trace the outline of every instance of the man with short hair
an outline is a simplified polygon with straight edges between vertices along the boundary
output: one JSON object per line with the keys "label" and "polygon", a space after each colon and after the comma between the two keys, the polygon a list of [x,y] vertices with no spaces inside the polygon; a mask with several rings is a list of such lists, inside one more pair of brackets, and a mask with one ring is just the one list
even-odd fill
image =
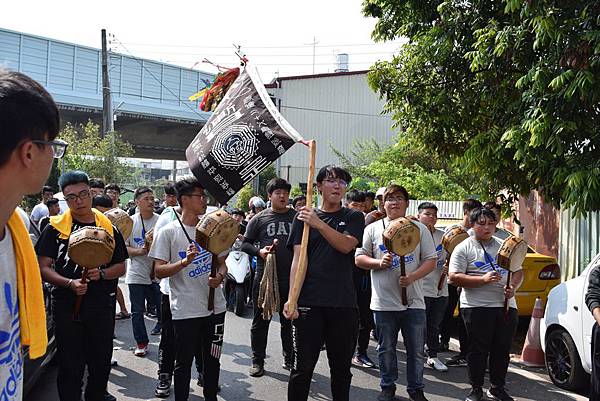
{"label": "man with short hair", "polygon": [[290,370],[292,366],[293,352],[292,346],[291,323],[282,313],[286,295],[289,291],[289,277],[292,258],[292,253],[285,245],[289,235],[292,223],[296,214],[295,210],[288,208],[291,186],[286,180],[279,178],[274,178],[267,183],[266,188],[272,206],[257,214],[248,224],[241,250],[257,258],[257,264],[256,273],[252,288],[252,295],[254,314],[251,329],[252,365],[250,369],[250,376],[257,377],[264,375],[264,364],[266,356],[266,347],[270,320],[263,319],[263,308],[258,304],[259,292],[264,272],[267,255],[274,249],[276,257],[276,265],[280,303],[279,307],[280,315],[282,350],[284,361],[283,365],[284,369]]}
{"label": "man with short hair", "polygon": [[[159,216],[154,213],[154,195],[151,188],[145,186],[135,189],[134,198],[139,211],[132,216],[133,224],[131,235],[126,239],[127,250],[130,256],[130,262],[125,281],[128,286],[132,311],[132,326],[136,347],[134,351],[134,356],[144,357],[147,353],[149,342],[144,320],[145,299],[153,299],[156,305],[160,305],[160,293],[155,291],[153,284],[153,260],[147,256],[149,251],[145,245],[145,238],[147,233],[154,228]],[[160,307],[156,310],[160,315]]]}
{"label": "man with short hair", "polygon": [[[59,177],[59,184],[69,208],[64,214],[51,218],[49,224],[42,233],[36,245],[39,263],[43,280],[53,285],[52,299],[59,366],[57,381],[60,401],[80,401],[83,382],[83,376],[87,366],[88,375],[85,396],[86,401],[102,401],[115,398],[105,393],[110,369],[113,344],[114,320],[114,299],[118,278],[125,273],[125,261],[128,255],[122,235],[105,215],[91,207],[92,202],[88,175],[81,171],[69,171]],[[115,246],[110,262],[100,267],[88,268],[87,280],[82,279],[83,267],[75,263],[68,255],[68,244],[71,233],[79,228],[99,226],[104,229],[113,237]],[[79,316],[75,320],[73,314],[77,296],[83,296]]]}
{"label": "man with short hair", "polygon": [[92,194],[92,198],[98,195],[104,194],[105,183],[100,179],[98,178],[91,178],[90,181],[90,190]]}
{"label": "man with short hair", "polygon": [[164,186],[163,201],[160,209],[155,212],[160,215],[167,207],[173,207],[178,206],[176,193],[175,188],[175,184],[169,180]]}
{"label": "man with short hair", "polygon": [[113,203],[113,208],[115,208],[119,207],[119,200],[121,192],[121,188],[116,184],[114,183],[110,183],[106,185],[104,189],[104,193],[110,197]]}
{"label": "man with short hair", "polygon": [[112,209],[112,200],[108,195],[102,194],[97,195],[93,196],[92,203],[92,207],[97,209],[103,213],[104,213]]}
{"label": "man with short hair", "polygon": [[239,208],[236,208],[231,211],[231,215],[240,225],[240,234],[243,236],[245,233],[248,222],[245,221],[246,214],[243,210]]}
{"label": "man with short hair", "polygon": [[42,284],[36,256],[25,222],[27,218],[23,218],[17,208],[24,196],[38,193],[48,178],[54,158],[62,157],[67,146],[65,142],[55,140],[60,128],[58,108],[49,93],[38,83],[24,74],[0,68],[0,135],[2,142],[0,149],[0,188],[4,189],[0,202],[0,287],[2,291],[0,298],[0,333],[3,333],[2,356],[0,363],[0,398],[9,401],[20,401],[23,396],[23,346],[29,346],[29,359],[37,359],[46,353],[47,333]]}
{"label": "man with short hair", "polygon": [[39,223],[43,217],[45,217],[49,215],[47,204],[48,200],[53,198],[54,194],[54,190],[49,186],[44,186],[41,193],[42,197],[42,201],[36,205],[34,207],[31,213],[31,218],[35,224],[39,226]]}
{"label": "man with short hair", "polygon": [[[463,288],[460,297],[460,311],[469,339],[467,357],[469,378],[472,388],[465,401],[480,401],[484,399],[482,390],[486,369],[489,365],[490,387],[486,393],[489,398],[500,401],[515,401],[504,389],[506,375],[509,363],[509,353],[518,321],[517,305],[514,295],[523,280],[523,268],[511,274],[510,282],[507,281],[508,271],[499,267],[497,263],[497,254],[503,242],[493,236],[497,222],[494,213],[489,209],[481,207],[471,211],[470,220],[474,234],[455,247],[451,256],[449,270],[449,281]],[[508,300],[509,314],[505,315],[504,304],[506,298]]]}
{"label": "man with short hair", "polygon": [[366,191],[364,192],[365,196],[365,213],[368,213],[374,210],[375,210],[374,204],[375,198],[375,193],[371,191]]}
{"label": "man with short hair", "polygon": [[365,193],[358,190],[354,189],[347,192],[345,198],[345,207],[353,209],[359,211],[363,213],[365,212]]}
{"label": "man with short hair", "polygon": [[50,198],[46,203],[46,205],[48,209],[49,215],[44,217],[40,220],[39,227],[40,233],[44,229],[47,224],[48,224],[50,217],[58,215],[60,211],[59,200],[55,198]]}
{"label": "man with short hair", "polygon": [[298,213],[302,207],[306,206],[306,196],[304,195],[300,195],[296,197],[295,197],[292,202],[292,206]]}
{"label": "man with short hair", "polygon": [[[394,399],[398,370],[396,346],[399,332],[401,331],[407,357],[406,366],[407,390],[410,401],[426,401],[423,391],[424,348],[426,324],[425,305],[421,279],[434,270],[437,257],[432,237],[426,226],[418,222],[413,221],[420,231],[420,240],[416,247],[410,254],[403,256],[393,255],[383,244],[383,232],[394,221],[405,216],[409,203],[409,195],[404,187],[393,184],[386,188],[382,199],[387,217],[366,227],[361,248],[356,250],[356,265],[371,272],[372,292],[371,309],[373,310],[378,342],[378,351],[381,379],[380,383],[381,391],[377,401],[390,401]],[[402,304],[401,287],[406,288],[408,305]],[[400,268],[401,262],[400,258],[405,258],[406,275],[402,277]]]}

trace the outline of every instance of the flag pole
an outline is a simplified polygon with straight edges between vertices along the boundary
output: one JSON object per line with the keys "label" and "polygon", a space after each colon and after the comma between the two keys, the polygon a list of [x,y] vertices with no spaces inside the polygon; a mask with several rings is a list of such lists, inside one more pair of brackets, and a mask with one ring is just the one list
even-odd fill
{"label": "flag pole", "polygon": [[[307,250],[310,227],[306,222],[304,224],[302,238],[298,265],[296,268],[292,283],[291,291],[288,301],[288,310],[291,315],[297,310],[297,303],[305,277],[307,268]],[[306,205],[312,208],[313,187],[316,153],[316,143],[313,139],[309,141],[303,140],[299,142],[309,147],[310,156],[309,163],[309,171],[307,185]]]}

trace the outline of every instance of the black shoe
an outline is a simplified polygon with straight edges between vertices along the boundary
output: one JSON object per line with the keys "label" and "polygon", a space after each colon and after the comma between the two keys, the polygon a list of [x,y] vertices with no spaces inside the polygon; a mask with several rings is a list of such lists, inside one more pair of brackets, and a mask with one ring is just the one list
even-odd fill
{"label": "black shoe", "polygon": [[514,401],[514,398],[509,395],[505,390],[503,387],[492,387],[487,390],[487,396],[493,400],[500,401]]}
{"label": "black shoe", "polygon": [[409,400],[412,401],[428,401],[424,394],[422,390],[417,390],[412,393],[409,393]]}
{"label": "black shoe", "polygon": [[250,369],[249,370],[249,375],[253,377],[259,377],[263,376],[265,372],[264,369],[264,365],[256,363],[253,363]]}
{"label": "black shoe", "polygon": [[439,348],[439,352],[445,352],[449,351],[449,343],[447,342],[441,342]]}
{"label": "black shoe", "polygon": [[167,373],[163,373],[159,374],[158,382],[155,389],[155,396],[161,398],[166,398],[168,397],[170,393],[171,379],[170,375]]}
{"label": "black shoe", "polygon": [[105,391],[103,399],[105,401],[115,401],[117,400],[115,396],[111,395],[108,391]]}
{"label": "black shoe", "polygon": [[387,388],[383,388],[377,398],[377,401],[390,401],[394,400],[395,392],[395,387],[385,387]]}
{"label": "black shoe", "polygon": [[482,401],[483,399],[483,392],[481,388],[472,388],[471,391],[465,400],[466,401]]}
{"label": "black shoe", "polygon": [[156,326],[151,330],[150,334],[153,335],[157,335],[161,334],[161,327],[158,325]]}
{"label": "black shoe", "polygon": [[446,365],[447,366],[467,366],[467,361],[465,357],[459,354],[454,356],[447,360]]}

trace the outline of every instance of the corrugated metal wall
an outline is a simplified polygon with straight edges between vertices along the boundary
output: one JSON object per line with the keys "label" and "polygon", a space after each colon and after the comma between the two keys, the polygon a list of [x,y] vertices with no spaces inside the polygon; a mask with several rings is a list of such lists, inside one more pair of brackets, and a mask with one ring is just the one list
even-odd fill
{"label": "corrugated metal wall", "polygon": [[[384,104],[368,85],[365,74],[331,76],[297,79],[282,79],[280,89],[269,89],[281,102],[281,113],[299,133],[307,139],[315,139],[317,143],[317,170],[324,165],[340,163],[331,148],[333,143],[337,150],[347,154],[352,150],[355,140],[372,138],[383,145],[394,142],[395,134],[392,128],[393,121],[389,115],[380,115]],[[308,149],[301,145],[296,145],[281,158],[281,175],[292,183],[306,182],[308,173]]]}
{"label": "corrugated metal wall", "polygon": [[560,217],[559,244],[559,263],[561,267],[562,281],[577,277],[600,250],[600,212],[590,213],[584,218],[577,218],[575,219],[571,217],[572,209],[561,210]]}
{"label": "corrugated metal wall", "polygon": [[407,215],[416,215],[418,212],[418,207],[421,203],[426,202],[430,202],[434,203],[438,207],[438,211],[437,215],[439,219],[451,219],[462,220],[463,216],[462,205],[463,201],[447,201],[425,200],[412,200],[411,198],[408,208],[406,212]]}

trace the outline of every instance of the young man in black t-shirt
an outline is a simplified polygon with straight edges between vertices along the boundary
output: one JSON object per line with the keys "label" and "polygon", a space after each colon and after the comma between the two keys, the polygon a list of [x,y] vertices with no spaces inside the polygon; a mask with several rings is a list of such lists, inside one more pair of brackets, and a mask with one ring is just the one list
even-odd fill
{"label": "young man in black t-shirt", "polygon": [[[287,241],[296,211],[288,207],[291,186],[285,179],[275,178],[268,182],[266,187],[271,207],[257,214],[248,224],[242,246],[242,250],[252,256],[257,256],[257,268],[252,290],[252,296],[254,311],[254,316],[251,328],[252,364],[250,375],[254,377],[259,377],[263,375],[269,324],[271,320],[265,320],[262,316],[263,310],[258,304],[259,290],[264,271],[266,258],[271,250],[274,240],[278,242],[275,248],[277,275],[280,298],[280,310],[281,312],[289,290],[289,277],[292,258],[292,253],[285,245]],[[292,348],[291,323],[280,311],[281,334],[284,362],[283,369],[291,370],[293,349]]]}
{"label": "young man in black t-shirt", "polygon": [[[60,401],[80,401],[84,370],[87,364],[88,374],[85,396],[86,401],[103,401],[115,398],[105,392],[109,376],[113,342],[115,296],[118,278],[125,273],[125,261],[128,257],[123,237],[106,216],[91,207],[92,202],[88,176],[82,171],[70,171],[59,177],[59,184],[69,207],[63,215],[53,217],[42,233],[36,245],[36,250],[43,280],[54,285],[52,292],[52,301],[56,334],[59,369],[57,381]],[[88,284],[81,279],[83,268],[72,261],[68,254],[69,237],[72,232],[86,226],[99,226],[106,229],[114,237],[115,247],[111,261],[104,266],[88,269]],[[78,318],[73,316],[75,302],[78,295],[84,296]]]}
{"label": "young man in black t-shirt", "polygon": [[351,380],[351,361],[356,344],[356,337],[358,325],[358,310],[353,280],[354,252],[357,245],[361,243],[364,227],[364,214],[341,206],[347,186],[351,179],[350,174],[342,168],[333,166],[324,166],[317,175],[317,188],[322,196],[322,203],[319,209],[313,209],[310,205],[301,209],[293,223],[287,246],[294,252],[290,276],[292,281],[298,266],[304,222],[310,226],[310,232],[307,253],[307,265],[306,276],[299,296],[297,311],[290,313],[287,302],[284,308],[284,315],[293,320],[293,335],[294,361],[288,385],[288,401],[303,401],[307,400],[314,368],[318,360],[322,344],[326,345],[331,375],[331,387],[333,401],[348,401]]}

